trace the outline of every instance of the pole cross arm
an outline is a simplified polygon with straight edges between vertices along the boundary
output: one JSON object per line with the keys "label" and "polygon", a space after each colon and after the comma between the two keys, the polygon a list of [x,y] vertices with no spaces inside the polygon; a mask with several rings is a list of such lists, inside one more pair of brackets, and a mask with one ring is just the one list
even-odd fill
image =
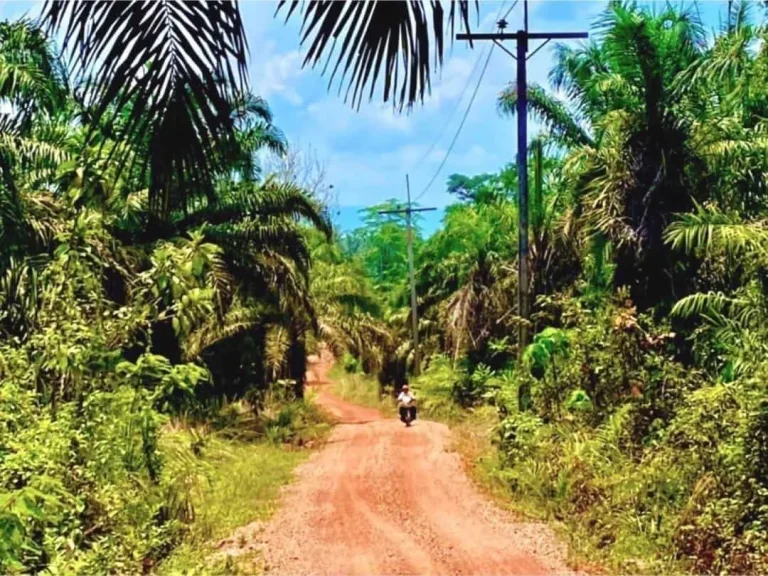
{"label": "pole cross arm", "polygon": [[505,33],[501,32],[493,33],[460,33],[456,34],[456,40],[497,40],[501,41],[506,40],[519,40],[523,39],[534,40],[555,40],[578,39],[587,39],[589,36],[587,32],[562,32],[564,33],[556,32],[551,33],[545,32],[540,33],[519,31],[514,33]]}
{"label": "pole cross arm", "polygon": [[413,208],[409,209],[409,208],[404,209],[392,210],[387,210],[377,211],[377,213],[381,215],[386,214],[404,214],[416,212],[433,211],[438,208],[432,207],[426,207],[424,208]]}

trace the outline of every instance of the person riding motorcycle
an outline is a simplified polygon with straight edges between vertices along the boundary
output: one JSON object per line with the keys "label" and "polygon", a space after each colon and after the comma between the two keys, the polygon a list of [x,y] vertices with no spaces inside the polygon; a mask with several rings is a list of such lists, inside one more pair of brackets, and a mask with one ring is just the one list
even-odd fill
{"label": "person riding motorcycle", "polygon": [[[402,387],[400,394],[399,393],[397,400],[399,407],[400,420],[409,425],[411,420],[412,421],[416,419],[416,408],[415,403],[416,399],[415,395],[410,390],[407,384]],[[411,418],[407,419],[408,415]]]}

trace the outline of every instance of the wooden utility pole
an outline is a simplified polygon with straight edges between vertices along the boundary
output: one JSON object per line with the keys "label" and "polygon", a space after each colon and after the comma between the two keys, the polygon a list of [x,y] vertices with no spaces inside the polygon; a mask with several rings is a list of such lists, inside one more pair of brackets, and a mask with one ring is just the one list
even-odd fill
{"label": "wooden utility pole", "polygon": [[[514,33],[504,33],[508,23],[503,19],[498,22],[499,31],[495,33],[458,33],[456,40],[491,40],[517,61],[517,100],[516,104],[517,124],[518,207],[519,213],[518,264],[518,309],[521,320],[518,334],[519,354],[520,358],[529,340],[530,300],[531,273],[529,260],[528,233],[527,114],[527,60],[532,57],[546,44],[551,40],[580,39],[588,38],[588,32],[570,33],[545,33],[528,31],[528,0],[523,0],[524,12],[524,28]],[[500,43],[505,40],[516,40],[516,55],[509,51]],[[530,40],[544,40],[529,57],[527,54]]]}
{"label": "wooden utility pole", "polygon": [[421,208],[413,208],[411,202],[409,178],[406,174],[407,207],[403,209],[378,211],[379,214],[405,214],[407,226],[407,238],[408,256],[410,291],[412,330],[412,334],[414,349],[414,374],[418,375],[420,371],[420,355],[418,335],[418,319],[416,289],[414,269],[412,215],[415,212],[433,211],[437,209],[433,207]]}

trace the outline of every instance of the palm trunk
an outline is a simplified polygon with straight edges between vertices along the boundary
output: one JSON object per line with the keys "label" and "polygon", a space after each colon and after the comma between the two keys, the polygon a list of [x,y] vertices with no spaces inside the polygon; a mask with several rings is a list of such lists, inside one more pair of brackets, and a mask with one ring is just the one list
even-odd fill
{"label": "palm trunk", "polygon": [[295,382],[294,387],[294,394],[297,400],[302,400],[304,397],[304,389],[306,370],[306,336],[304,331],[295,327],[291,327],[290,332],[290,344],[288,352],[288,364],[289,378]]}

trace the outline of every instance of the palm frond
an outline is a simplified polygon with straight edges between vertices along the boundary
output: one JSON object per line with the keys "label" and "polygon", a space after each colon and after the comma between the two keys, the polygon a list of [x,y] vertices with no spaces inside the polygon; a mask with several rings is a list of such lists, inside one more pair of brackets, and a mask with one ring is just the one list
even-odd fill
{"label": "palm frond", "polygon": [[[527,93],[529,108],[536,118],[542,121],[557,141],[572,146],[587,145],[591,146],[594,144],[592,138],[562,102],[551,96],[541,87],[535,84],[528,85]],[[516,115],[517,93],[517,85],[511,85],[499,95],[498,105],[500,112],[512,116]]]}
{"label": "palm frond", "polygon": [[290,341],[289,332],[285,327],[278,325],[273,325],[268,329],[265,344],[265,364],[272,380],[278,379],[282,370],[287,364],[288,351],[290,347]]}
{"label": "palm frond", "polygon": [[262,321],[261,311],[255,307],[251,306],[236,305],[231,308],[221,321],[213,320],[193,332],[186,340],[184,348],[184,358],[188,361],[198,359],[204,350],[218,343],[233,337],[243,332],[251,329]]}
{"label": "palm frond", "polygon": [[177,222],[177,228],[183,230],[199,225],[205,222],[215,225],[235,222],[239,220],[257,222],[275,222],[280,219],[306,220],[328,237],[332,237],[332,227],[326,216],[322,213],[318,204],[296,185],[289,183],[279,182],[273,178],[268,178],[265,182],[257,184],[247,183],[239,188],[235,188],[215,201],[195,208]]}
{"label": "palm frond", "polygon": [[670,224],[665,233],[665,241],[675,249],[690,253],[700,250],[707,252],[716,250],[731,251],[750,250],[765,255],[768,250],[768,229],[763,222],[746,223],[737,217],[711,210],[701,210],[696,213],[680,215],[677,221]]}
{"label": "palm frond", "polygon": [[[436,65],[442,65],[446,17],[446,11],[439,0],[428,3],[415,0],[396,2],[377,0],[366,2],[355,2],[280,0],[277,11],[286,8],[286,19],[290,18],[301,4],[302,32],[301,44],[310,43],[303,63],[314,67],[325,57],[324,72],[335,61],[331,72],[330,85],[340,72],[339,90],[347,85],[345,100],[351,96],[352,106],[359,106],[368,87],[368,97],[372,99],[379,77],[385,78],[382,93],[384,101],[392,100],[393,106],[401,109],[423,99],[430,86],[431,62],[433,58]],[[457,17],[465,30],[469,30],[470,0],[451,0],[449,4],[447,17],[448,31],[452,37]],[[475,9],[479,11],[479,2],[475,0]],[[341,40],[338,53],[335,45]]]}
{"label": "palm frond", "polygon": [[272,113],[267,103],[264,99],[249,92],[237,93],[232,103],[232,118],[235,129],[235,140],[236,146],[231,150],[222,150],[223,155],[228,158],[228,163],[245,181],[254,182],[260,173],[260,167],[257,155],[263,149],[282,156],[287,150],[287,142],[283,133],[274,125]]}
{"label": "palm frond", "polygon": [[592,81],[598,74],[608,73],[610,69],[605,53],[597,42],[593,40],[588,43],[578,47],[559,44],[555,46],[555,64],[549,74],[549,78],[553,88],[558,91],[562,91],[569,102],[573,102],[578,118],[594,116],[605,108],[606,100],[603,94],[594,88]]}
{"label": "palm frond", "polygon": [[0,278],[0,329],[7,336],[15,336],[23,338],[27,335],[35,322],[40,304],[40,288],[39,271],[45,263],[45,257],[19,259],[11,258],[3,274]]}
{"label": "palm frond", "polygon": [[473,283],[469,282],[456,291],[446,304],[447,315],[446,334],[453,344],[453,354],[454,362],[458,359],[461,352],[467,346],[466,339],[471,330],[470,324],[473,318],[477,297],[473,289]]}
{"label": "palm frond", "polygon": [[39,27],[25,19],[16,21],[8,21],[0,22],[0,98],[13,103],[18,117],[25,122],[30,119],[32,114],[41,111],[53,111],[64,99],[66,92],[66,71],[56,55],[53,45]]}
{"label": "palm frond", "polygon": [[736,311],[741,310],[747,304],[746,300],[731,297],[721,292],[710,292],[708,293],[697,293],[689,295],[676,302],[671,311],[671,315],[683,318],[705,315],[729,315]]}
{"label": "palm frond", "polygon": [[208,187],[219,162],[214,151],[227,147],[234,137],[231,110],[232,95],[245,84],[246,39],[237,3],[228,1],[190,2],[175,1],[146,3],[136,0],[121,2],[74,0],[46,0],[43,19],[51,31],[64,30],[63,47],[73,56],[77,76],[85,82],[84,99],[91,106],[95,124],[103,124],[121,118],[122,138],[138,148],[145,147],[149,153],[141,158],[150,175],[150,208],[155,216],[166,218],[171,209],[172,188],[176,185],[187,194],[189,189]]}
{"label": "palm frond", "polygon": [[719,123],[714,123],[710,120],[707,125],[699,127],[704,136],[700,151],[714,162],[719,162],[736,164],[751,156],[763,159],[768,157],[768,122],[760,122],[752,127],[745,127],[740,118],[730,117],[721,119]]}
{"label": "palm frond", "polygon": [[22,133],[17,122],[7,116],[0,115],[0,154],[4,155],[15,163],[21,164],[25,171],[38,170],[45,166],[52,169],[68,160],[70,156],[69,151],[64,147],[61,137],[54,126],[39,125],[34,128],[32,133]]}
{"label": "palm frond", "polygon": [[273,116],[270,107],[265,99],[248,91],[236,93],[232,102],[232,114],[235,121],[246,123],[255,119],[271,124],[273,121]]}

